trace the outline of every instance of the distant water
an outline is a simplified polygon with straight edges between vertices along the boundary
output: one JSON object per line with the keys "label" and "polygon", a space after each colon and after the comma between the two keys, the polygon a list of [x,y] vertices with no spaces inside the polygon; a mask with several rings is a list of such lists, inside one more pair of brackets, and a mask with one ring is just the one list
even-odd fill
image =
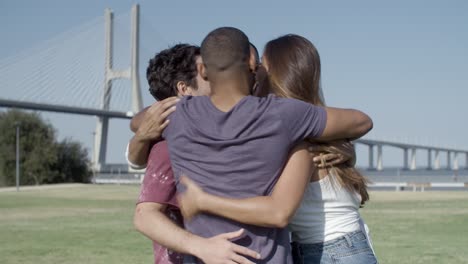
{"label": "distant water", "polygon": [[362,173],[366,176],[373,182],[441,182],[468,182],[468,170],[464,169],[464,168],[456,171],[454,170],[443,169],[437,170],[417,169],[415,170],[404,170],[400,168],[386,168],[381,171],[372,170],[368,170],[364,168],[359,168]]}

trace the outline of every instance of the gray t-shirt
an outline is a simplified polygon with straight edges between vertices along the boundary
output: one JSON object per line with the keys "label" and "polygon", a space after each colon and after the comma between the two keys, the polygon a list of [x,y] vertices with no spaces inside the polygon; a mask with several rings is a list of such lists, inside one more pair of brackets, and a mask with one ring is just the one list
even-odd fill
{"label": "gray t-shirt", "polygon": [[[208,96],[184,97],[177,105],[177,110],[167,118],[171,121],[162,136],[168,141],[170,157],[178,190],[183,188],[179,183],[180,176],[185,175],[201,186],[206,192],[225,197],[240,198],[269,195],[282,171],[292,147],[304,139],[310,137],[317,137],[321,135],[326,125],[326,109],[297,100],[281,98],[270,95],[262,98],[247,96],[242,99],[229,112],[223,112],[216,108]],[[287,229],[261,227],[239,223],[220,217],[208,214],[200,214],[185,224],[187,229],[193,233],[205,237],[211,237],[222,233],[236,231],[241,228],[245,228],[245,236],[234,242],[260,252],[263,260],[255,263],[292,263]],[[197,263],[193,260],[186,263]]]}

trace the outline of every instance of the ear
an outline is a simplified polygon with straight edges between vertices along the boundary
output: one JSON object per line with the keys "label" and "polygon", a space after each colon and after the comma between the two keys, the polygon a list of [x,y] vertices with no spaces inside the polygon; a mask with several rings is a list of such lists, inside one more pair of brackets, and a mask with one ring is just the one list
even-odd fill
{"label": "ear", "polygon": [[178,94],[179,96],[183,96],[188,95],[188,88],[185,82],[182,81],[178,81],[176,85]]}
{"label": "ear", "polygon": [[205,67],[204,63],[200,63],[198,64],[197,65],[197,70],[202,78],[206,81],[208,81],[208,77],[206,71],[206,65]]}
{"label": "ear", "polygon": [[250,48],[249,65],[249,67],[252,72],[256,72],[257,64],[256,55],[255,57],[255,52],[251,46]]}

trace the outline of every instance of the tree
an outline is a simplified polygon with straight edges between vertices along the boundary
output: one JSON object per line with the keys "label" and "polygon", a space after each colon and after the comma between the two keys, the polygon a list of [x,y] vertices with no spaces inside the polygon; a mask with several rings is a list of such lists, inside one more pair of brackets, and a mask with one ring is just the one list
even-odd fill
{"label": "tree", "polygon": [[87,150],[78,142],[71,141],[70,139],[66,139],[61,142],[57,144],[57,160],[54,167],[58,173],[55,179],[51,182],[78,182],[89,183],[91,179],[92,175],[92,171],[90,170]]}
{"label": "tree", "polygon": [[0,113],[0,131],[3,131],[0,135],[0,161],[2,170],[0,184],[8,186],[15,184],[16,154],[16,126],[19,125],[20,129],[20,164],[21,180],[20,184],[24,185],[39,184],[43,183],[47,177],[52,177],[56,174],[51,169],[51,165],[56,162],[56,157],[55,131],[51,125],[43,121],[37,113],[28,113],[16,110],[11,110],[7,112]]}
{"label": "tree", "polygon": [[19,125],[20,129],[20,184],[24,185],[65,182],[89,182],[91,175],[88,165],[87,151],[77,142],[67,140],[57,143],[55,136],[55,131],[51,124],[43,120],[40,115],[34,112],[25,112],[17,110],[11,110],[6,112],[0,112],[0,186],[8,186],[15,185],[16,153],[16,126]]}

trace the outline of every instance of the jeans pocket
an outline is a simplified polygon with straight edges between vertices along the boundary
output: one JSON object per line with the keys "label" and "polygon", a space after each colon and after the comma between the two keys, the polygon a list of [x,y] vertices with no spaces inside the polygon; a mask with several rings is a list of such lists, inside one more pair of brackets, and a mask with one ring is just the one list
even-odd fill
{"label": "jeans pocket", "polygon": [[369,246],[366,239],[362,240],[357,240],[359,241],[354,240],[352,246],[346,245],[341,246],[335,249],[332,255],[335,263],[340,264],[338,263],[355,264],[371,264],[378,263],[376,258],[372,250]]}
{"label": "jeans pocket", "polygon": [[366,249],[353,250],[351,251],[346,254],[334,255],[333,258],[333,263],[338,264],[378,264],[378,262],[374,254],[370,248]]}

